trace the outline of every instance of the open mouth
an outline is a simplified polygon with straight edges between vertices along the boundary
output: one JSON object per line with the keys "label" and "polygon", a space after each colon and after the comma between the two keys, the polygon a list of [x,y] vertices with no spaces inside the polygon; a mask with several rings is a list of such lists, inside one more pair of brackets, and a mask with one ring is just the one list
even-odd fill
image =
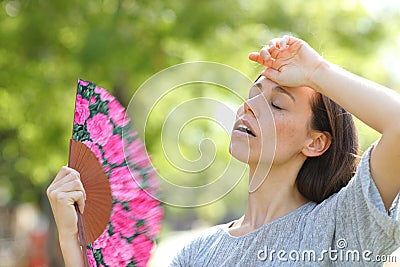
{"label": "open mouth", "polygon": [[248,134],[254,137],[256,137],[256,136],[246,125],[240,124],[239,126],[238,124],[237,130]]}

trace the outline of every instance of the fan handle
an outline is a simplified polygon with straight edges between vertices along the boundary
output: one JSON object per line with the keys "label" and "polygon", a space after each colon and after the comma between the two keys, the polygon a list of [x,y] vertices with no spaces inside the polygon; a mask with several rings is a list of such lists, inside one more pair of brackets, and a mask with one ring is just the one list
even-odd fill
{"label": "fan handle", "polygon": [[86,248],[87,244],[85,234],[82,218],[81,214],[78,207],[77,203],[75,202],[74,204],[77,215],[78,220],[77,225],[78,227],[79,241],[83,255],[84,267],[90,267],[88,262],[88,258]]}

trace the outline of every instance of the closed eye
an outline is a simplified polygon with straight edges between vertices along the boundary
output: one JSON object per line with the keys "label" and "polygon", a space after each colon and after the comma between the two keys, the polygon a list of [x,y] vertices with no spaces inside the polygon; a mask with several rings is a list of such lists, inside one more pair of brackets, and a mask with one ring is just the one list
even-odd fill
{"label": "closed eye", "polygon": [[284,110],[282,108],[276,105],[272,102],[271,101],[271,106],[276,109],[279,110]]}

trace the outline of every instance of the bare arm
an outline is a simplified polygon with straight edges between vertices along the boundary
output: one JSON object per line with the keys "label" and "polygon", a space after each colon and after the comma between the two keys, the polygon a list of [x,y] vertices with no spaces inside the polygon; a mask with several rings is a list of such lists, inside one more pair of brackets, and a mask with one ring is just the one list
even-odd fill
{"label": "bare arm", "polygon": [[66,267],[71,267],[75,266],[77,267],[84,266],[83,261],[82,252],[80,248],[79,243],[77,238],[71,238],[67,240],[66,238],[61,239],[60,237],[60,247],[63,255],[64,261]]}
{"label": "bare arm", "polygon": [[79,210],[83,212],[84,208],[85,191],[79,177],[79,172],[67,167],[62,167],[61,169],[47,190],[47,195],[49,199],[59,234],[59,240],[61,249],[66,267],[84,267],[82,253],[78,240],[77,217],[74,205],[76,201],[78,204]]}
{"label": "bare arm", "polygon": [[346,71],[339,67],[332,64],[325,60],[305,42],[297,38],[285,36],[284,38],[274,39],[269,46],[264,48],[258,53],[250,53],[249,58],[267,67],[263,74],[268,78],[284,86],[292,87],[305,86],[310,87],[330,98],[368,125],[383,135],[371,154],[371,172],[387,210],[400,190],[400,95],[385,87]]}
{"label": "bare arm", "polygon": [[380,194],[387,210],[399,192],[400,188],[400,96],[393,91],[380,85],[350,73],[330,64],[323,64],[313,75],[312,87],[331,98],[365,123],[382,134],[381,138],[371,154],[371,172]]}

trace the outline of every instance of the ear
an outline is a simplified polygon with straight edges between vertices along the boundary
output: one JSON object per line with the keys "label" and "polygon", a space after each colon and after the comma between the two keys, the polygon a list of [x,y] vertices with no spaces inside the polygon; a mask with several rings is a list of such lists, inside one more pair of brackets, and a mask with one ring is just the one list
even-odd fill
{"label": "ear", "polygon": [[307,140],[306,146],[303,148],[302,152],[305,156],[310,157],[317,157],[323,154],[330,146],[332,141],[332,137],[330,133],[325,131],[325,132],[314,131],[311,133],[311,137]]}

